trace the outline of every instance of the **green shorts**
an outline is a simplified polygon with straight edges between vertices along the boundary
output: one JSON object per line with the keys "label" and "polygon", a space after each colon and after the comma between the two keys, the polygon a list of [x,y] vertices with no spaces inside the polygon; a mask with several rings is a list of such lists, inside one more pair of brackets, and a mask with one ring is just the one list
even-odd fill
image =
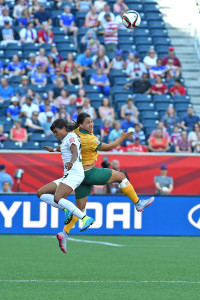
{"label": "green shorts", "polygon": [[94,184],[95,185],[103,185],[107,184],[112,175],[112,169],[104,168],[99,168],[93,167],[93,168],[88,170],[84,172],[85,176],[84,180],[82,182],[78,188],[76,188],[75,193],[76,199],[81,199],[91,194],[91,192]]}

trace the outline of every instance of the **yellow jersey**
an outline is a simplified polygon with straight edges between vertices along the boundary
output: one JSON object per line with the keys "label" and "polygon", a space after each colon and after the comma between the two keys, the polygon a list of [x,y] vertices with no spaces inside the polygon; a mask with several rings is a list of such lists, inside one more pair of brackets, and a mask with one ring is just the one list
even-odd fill
{"label": "yellow jersey", "polygon": [[80,137],[81,143],[82,162],[83,166],[92,164],[97,160],[98,156],[98,148],[103,144],[99,140],[93,133],[89,133],[88,131],[83,130],[79,128],[75,129],[74,132],[75,133]]}

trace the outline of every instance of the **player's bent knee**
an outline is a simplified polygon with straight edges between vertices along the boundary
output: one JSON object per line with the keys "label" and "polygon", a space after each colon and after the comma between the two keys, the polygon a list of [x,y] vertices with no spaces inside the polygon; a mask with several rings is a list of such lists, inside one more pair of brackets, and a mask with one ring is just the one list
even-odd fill
{"label": "player's bent knee", "polygon": [[40,198],[43,193],[42,192],[40,188],[37,192],[37,197]]}
{"label": "player's bent knee", "polygon": [[120,174],[120,179],[121,181],[125,179],[126,177],[124,173],[123,172],[119,172]]}
{"label": "player's bent knee", "polygon": [[59,197],[55,195],[54,198],[54,202],[57,203],[59,202],[60,198]]}

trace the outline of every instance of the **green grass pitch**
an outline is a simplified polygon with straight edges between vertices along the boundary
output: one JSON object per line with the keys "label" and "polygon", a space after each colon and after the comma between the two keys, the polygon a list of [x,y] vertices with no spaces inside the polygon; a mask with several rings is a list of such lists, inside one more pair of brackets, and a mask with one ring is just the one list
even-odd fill
{"label": "green grass pitch", "polygon": [[[40,300],[80,300],[118,299],[125,300],[200,300],[200,250],[199,237],[162,237],[108,236],[72,236],[73,240],[68,240],[68,253],[64,254],[59,250],[57,240],[49,236],[30,236],[0,235],[0,300],[11,299]],[[92,241],[95,243],[87,243],[76,240]],[[108,244],[99,244],[95,242],[110,243]],[[109,244],[117,244],[122,246],[115,246]]]}

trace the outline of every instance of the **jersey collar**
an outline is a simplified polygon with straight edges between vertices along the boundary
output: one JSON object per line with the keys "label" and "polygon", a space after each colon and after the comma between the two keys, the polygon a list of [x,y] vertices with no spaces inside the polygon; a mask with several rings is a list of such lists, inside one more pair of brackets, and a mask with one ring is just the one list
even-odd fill
{"label": "jersey collar", "polygon": [[79,131],[84,134],[87,134],[92,135],[90,132],[83,130],[79,128]]}

